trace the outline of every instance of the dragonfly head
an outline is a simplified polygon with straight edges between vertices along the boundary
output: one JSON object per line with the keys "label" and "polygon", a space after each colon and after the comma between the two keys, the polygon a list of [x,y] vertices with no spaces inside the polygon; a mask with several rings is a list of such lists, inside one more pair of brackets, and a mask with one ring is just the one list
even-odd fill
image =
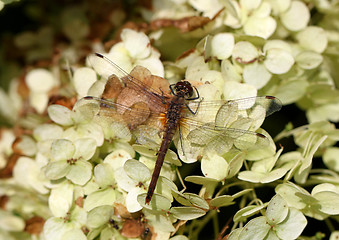
{"label": "dragonfly head", "polygon": [[194,91],[192,85],[187,81],[181,81],[177,83],[176,83],[174,88],[176,93],[176,95],[182,95],[188,98],[192,97]]}

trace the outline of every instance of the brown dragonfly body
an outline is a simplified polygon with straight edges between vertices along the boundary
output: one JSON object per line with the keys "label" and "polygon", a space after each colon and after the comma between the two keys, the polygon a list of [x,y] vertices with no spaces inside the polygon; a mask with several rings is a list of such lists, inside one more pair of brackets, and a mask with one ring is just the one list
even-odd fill
{"label": "brown dragonfly body", "polygon": [[[164,128],[164,133],[162,143],[161,143],[151,181],[148,190],[145,202],[147,204],[150,202],[162,167],[166,153],[169,147],[175,133],[179,126],[181,117],[181,113],[185,104],[185,100],[193,100],[198,98],[191,98],[193,93],[193,89],[188,81],[181,81],[174,86],[176,92],[172,91],[174,94],[174,96],[169,104],[168,109],[166,115],[166,120]],[[185,96],[190,98],[185,98]]]}
{"label": "brown dragonfly body", "polygon": [[[127,73],[108,58],[100,54],[90,55],[90,61],[97,72],[106,78],[117,80],[111,82],[109,87],[107,82],[104,93],[101,98],[88,96],[78,101],[81,107],[81,102],[88,102],[89,107],[85,108],[85,112],[92,113],[93,101],[99,109],[95,116],[106,118],[125,126],[133,133],[138,143],[144,145],[143,141],[148,135],[143,136],[138,139],[138,129],[147,126],[144,130],[152,127],[162,138],[151,180],[145,200],[145,204],[149,204],[152,198],[163,163],[173,137],[178,131],[179,135],[178,150],[181,146],[182,153],[186,156],[186,150],[194,147],[203,150],[208,149],[224,155],[233,145],[240,149],[250,143],[256,147],[268,146],[269,142],[265,135],[247,130],[253,122],[250,116],[255,112],[254,116],[258,116],[258,108],[262,114],[261,121],[267,116],[281,109],[281,103],[277,98],[270,96],[252,97],[234,100],[224,100],[206,101],[200,98],[198,90],[187,81],[180,81],[175,84],[169,85],[165,79],[151,75],[131,75]],[[144,82],[148,82],[149,78],[154,82],[164,84],[155,86]],[[107,89],[119,90],[109,95],[104,95]],[[232,125],[235,121],[239,121],[241,125]],[[139,71],[144,73],[144,68]],[[132,103],[131,97],[135,98]]]}

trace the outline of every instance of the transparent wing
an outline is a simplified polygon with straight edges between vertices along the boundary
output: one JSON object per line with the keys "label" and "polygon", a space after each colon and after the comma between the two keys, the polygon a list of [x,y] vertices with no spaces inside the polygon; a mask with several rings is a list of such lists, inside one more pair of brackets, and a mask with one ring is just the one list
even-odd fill
{"label": "transparent wing", "polygon": [[[108,79],[111,75],[116,75],[125,86],[136,90],[138,94],[142,95],[148,99],[148,100],[154,108],[163,108],[164,103],[168,101],[169,97],[164,95],[164,92],[169,91],[169,85],[155,89],[138,79],[129,74],[116,64],[104,55],[97,53],[88,56],[88,60],[97,73],[103,77]],[[150,79],[149,75],[144,80]]]}
{"label": "transparent wing", "polygon": [[187,108],[183,114],[185,117],[181,120],[180,129],[181,135],[178,147],[182,149],[183,154],[190,149],[204,148],[204,151],[213,150],[219,154],[223,154],[230,150],[234,146],[239,149],[261,148],[269,145],[269,139],[264,135],[251,131],[259,128],[266,117],[267,116],[281,109],[281,103],[277,98],[269,96],[255,97],[226,101],[192,101],[187,104]]}
{"label": "transparent wing", "polygon": [[202,115],[204,116],[204,119],[210,119],[209,116],[213,116],[213,119],[218,113],[220,116],[225,115],[222,113],[229,113],[230,110],[234,112],[240,112],[249,114],[252,111],[257,108],[261,108],[264,112],[264,117],[266,117],[281,109],[282,105],[281,101],[275,97],[271,96],[262,96],[258,97],[252,97],[240,99],[232,100],[218,100],[212,101],[196,100],[188,102],[187,106],[191,111],[187,111],[187,117],[192,117]]}
{"label": "transparent wing", "polygon": [[[181,122],[180,129],[182,133],[179,137],[177,144],[178,151],[180,156],[187,159],[190,158],[192,162],[194,158],[196,159],[207,151],[211,151],[217,153],[218,155],[222,155],[228,152],[233,146],[240,150],[248,150],[256,148],[263,148],[269,146],[269,138],[265,135],[244,129],[229,127],[231,128],[215,126],[213,122],[202,125],[201,122],[185,119],[186,120]],[[243,127],[247,125],[237,126],[239,127]],[[193,126],[197,126],[193,130],[192,129]]]}

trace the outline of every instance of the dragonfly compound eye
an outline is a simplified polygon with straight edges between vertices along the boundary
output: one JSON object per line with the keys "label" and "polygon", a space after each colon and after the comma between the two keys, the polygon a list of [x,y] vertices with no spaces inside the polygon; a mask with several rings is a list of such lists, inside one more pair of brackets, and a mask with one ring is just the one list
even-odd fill
{"label": "dragonfly compound eye", "polygon": [[178,92],[183,92],[185,96],[190,97],[193,95],[193,89],[191,85],[188,81],[180,81],[182,82],[178,82],[175,86],[175,90]]}

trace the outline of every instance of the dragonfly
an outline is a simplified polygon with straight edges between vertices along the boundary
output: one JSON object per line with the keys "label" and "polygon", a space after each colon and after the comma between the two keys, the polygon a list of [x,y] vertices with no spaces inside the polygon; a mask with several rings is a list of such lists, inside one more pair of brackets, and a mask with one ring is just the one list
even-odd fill
{"label": "dragonfly", "polygon": [[[115,130],[128,134],[142,129],[145,134],[133,134],[138,144],[148,143],[147,131],[154,132],[161,140],[157,153],[157,158],[145,200],[145,204],[149,204],[153,196],[164,160],[173,138],[178,139],[177,146],[179,156],[184,157],[190,155],[190,148],[196,154],[196,150],[213,151],[219,154],[226,153],[234,146],[240,149],[246,148],[250,145],[255,148],[268,146],[269,142],[268,137],[263,134],[252,131],[260,127],[265,117],[281,109],[282,105],[278,98],[270,96],[251,97],[233,100],[214,100],[208,101],[201,97],[198,90],[190,81],[182,80],[170,85],[167,80],[150,74],[148,70],[142,67],[136,68],[129,74],[103,54],[95,53],[88,57],[89,62],[99,75],[108,79],[102,95],[98,97],[92,96],[87,96],[78,101],[87,104],[86,111],[99,117],[107,119],[118,124]],[[90,108],[97,108],[96,112]]]}

